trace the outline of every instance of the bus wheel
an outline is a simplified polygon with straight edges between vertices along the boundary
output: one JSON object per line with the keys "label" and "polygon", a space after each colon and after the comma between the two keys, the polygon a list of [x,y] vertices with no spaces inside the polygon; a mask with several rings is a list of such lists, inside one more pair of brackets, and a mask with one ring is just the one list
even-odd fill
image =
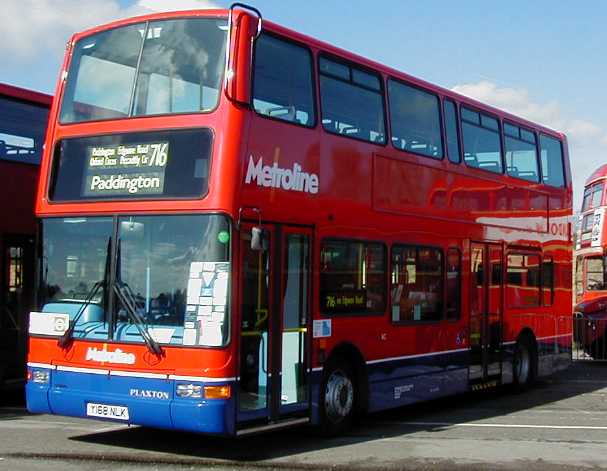
{"label": "bus wheel", "polygon": [[321,433],[326,436],[334,436],[345,432],[350,426],[352,422],[355,410],[356,387],[351,367],[343,361],[331,361],[326,367],[321,392]]}
{"label": "bus wheel", "polygon": [[520,337],[517,342],[514,354],[513,367],[514,385],[520,392],[528,389],[532,385],[535,380],[537,368],[537,358],[533,343],[527,334]]}

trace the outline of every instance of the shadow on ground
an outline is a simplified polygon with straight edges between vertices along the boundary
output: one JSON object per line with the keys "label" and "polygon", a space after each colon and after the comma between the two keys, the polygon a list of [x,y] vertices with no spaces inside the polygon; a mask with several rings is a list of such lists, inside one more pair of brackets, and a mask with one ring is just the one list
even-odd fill
{"label": "shadow on ground", "polygon": [[[71,437],[72,441],[106,445],[124,449],[130,452],[146,452],[163,453],[184,458],[229,460],[243,464],[282,458],[314,451],[327,450],[390,437],[403,436],[419,431],[439,431],[445,426],[425,426],[413,425],[406,422],[463,422],[484,420],[547,405],[558,401],[563,403],[558,407],[567,409],[567,401],[588,393],[607,387],[607,364],[575,362],[569,369],[550,378],[539,381],[533,389],[524,393],[517,393],[509,386],[493,391],[460,395],[370,415],[366,417],[347,435],[330,439],[318,437],[310,428],[304,427],[238,439],[211,437],[189,433],[151,429],[139,427]],[[573,403],[571,409],[576,409]]]}

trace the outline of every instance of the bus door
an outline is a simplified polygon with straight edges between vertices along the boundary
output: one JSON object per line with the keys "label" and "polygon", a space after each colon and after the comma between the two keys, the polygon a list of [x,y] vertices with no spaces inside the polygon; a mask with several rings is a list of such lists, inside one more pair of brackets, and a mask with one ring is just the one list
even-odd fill
{"label": "bus door", "polygon": [[12,379],[24,379],[25,371],[27,316],[32,306],[33,300],[34,272],[34,237],[27,235],[6,235],[2,241],[3,255],[1,259],[2,265],[2,273],[0,277],[2,284],[2,291],[0,295],[0,381]]}
{"label": "bus door", "polygon": [[469,379],[472,384],[498,381],[501,377],[501,351],[503,326],[502,307],[503,282],[502,278],[503,266],[503,250],[501,244],[485,243],[473,243],[471,245],[470,310],[470,339],[471,353],[469,372]]}
{"label": "bus door", "polygon": [[274,422],[289,419],[302,422],[307,420],[309,408],[309,339],[311,276],[311,253],[312,229],[279,225],[263,225],[262,247],[252,247],[252,238],[257,238],[259,244],[259,233],[253,234],[258,228],[243,224],[240,231],[241,303],[239,392],[238,397],[238,420],[242,423]]}

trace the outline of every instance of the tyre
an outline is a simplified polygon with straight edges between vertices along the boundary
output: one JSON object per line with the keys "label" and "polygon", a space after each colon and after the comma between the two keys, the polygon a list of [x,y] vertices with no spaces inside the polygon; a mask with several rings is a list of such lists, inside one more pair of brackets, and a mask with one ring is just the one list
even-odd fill
{"label": "tyre", "polygon": [[339,358],[335,360],[329,360],[326,366],[321,385],[320,404],[321,417],[320,424],[320,431],[323,436],[335,436],[344,433],[352,424],[356,409],[357,395],[357,387],[352,368],[349,364]]}
{"label": "tyre", "polygon": [[537,354],[533,340],[527,335],[523,335],[518,339],[515,349],[513,363],[513,378],[515,387],[520,391],[527,390],[535,381],[537,374]]}
{"label": "tyre", "polygon": [[585,349],[586,353],[590,355],[593,359],[598,360],[604,360],[606,356],[605,345],[604,339],[606,334],[602,334],[604,335],[596,339]]}

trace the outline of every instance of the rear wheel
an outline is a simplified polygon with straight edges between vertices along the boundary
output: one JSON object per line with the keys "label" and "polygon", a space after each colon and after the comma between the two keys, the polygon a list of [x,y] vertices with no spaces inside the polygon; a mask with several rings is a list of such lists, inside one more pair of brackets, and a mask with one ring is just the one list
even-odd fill
{"label": "rear wheel", "polygon": [[593,359],[598,360],[602,360],[606,358],[605,345],[604,338],[605,334],[602,336],[594,340],[590,345],[587,350],[587,352]]}
{"label": "rear wheel", "polygon": [[536,378],[537,370],[537,356],[534,341],[527,335],[520,337],[516,344],[513,363],[513,373],[515,386],[520,390],[526,390],[533,384]]}
{"label": "rear wheel", "polygon": [[334,436],[343,433],[351,426],[356,408],[356,400],[357,394],[355,381],[351,366],[342,360],[335,360],[330,362],[326,365],[322,383],[320,409],[321,407],[321,434],[328,436]]}

